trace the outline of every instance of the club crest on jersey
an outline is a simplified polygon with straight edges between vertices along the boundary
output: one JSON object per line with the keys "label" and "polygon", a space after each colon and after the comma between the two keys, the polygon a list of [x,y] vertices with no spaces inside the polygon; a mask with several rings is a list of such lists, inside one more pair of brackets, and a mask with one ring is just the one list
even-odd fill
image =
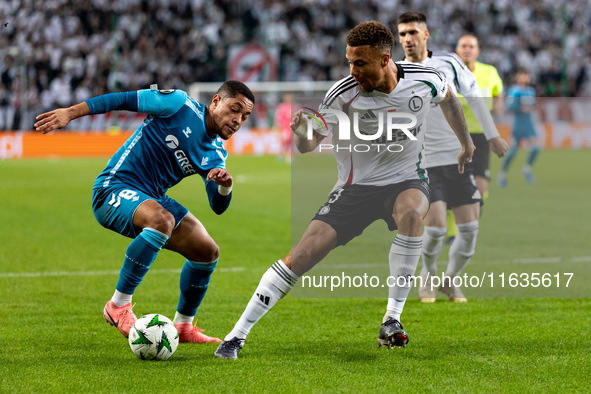
{"label": "club crest on jersey", "polygon": [[417,96],[413,96],[410,100],[409,103],[409,107],[413,112],[417,112],[422,109],[423,105],[423,101],[421,97]]}
{"label": "club crest on jersey", "polygon": [[324,215],[330,212],[330,206],[326,205],[327,206],[323,206],[319,211],[318,214],[320,215]]}

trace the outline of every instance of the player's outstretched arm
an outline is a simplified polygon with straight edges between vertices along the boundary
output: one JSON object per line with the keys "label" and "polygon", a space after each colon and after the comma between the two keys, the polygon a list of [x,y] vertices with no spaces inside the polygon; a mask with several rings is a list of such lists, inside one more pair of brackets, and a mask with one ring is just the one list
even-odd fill
{"label": "player's outstretched arm", "polygon": [[459,173],[463,173],[464,169],[464,164],[470,161],[474,152],[475,147],[468,131],[467,126],[460,102],[451,88],[448,86],[447,92],[445,98],[440,103],[440,107],[446,119],[462,145],[462,149],[458,156],[458,167]]}
{"label": "player's outstretched arm", "polygon": [[[40,115],[35,119],[40,120],[34,125],[38,131],[42,131],[44,134],[54,130],[64,127],[72,120],[82,116],[107,113],[114,110],[121,110],[138,111],[139,96],[137,91],[131,92],[111,93],[94,97],[89,99],[84,102],[71,107],[58,109]],[[145,107],[155,107],[149,105]],[[157,110],[161,109],[158,106]]]}
{"label": "player's outstretched arm", "polygon": [[54,130],[63,128],[72,120],[87,115],[89,115],[90,111],[89,107],[86,102],[83,102],[68,108],[61,108],[45,113],[41,114],[36,117],[37,122],[34,125],[37,131],[40,131],[44,134],[48,133]]}
{"label": "player's outstretched arm", "polygon": [[[303,114],[303,110],[299,110],[294,114],[291,122],[290,127],[292,131],[295,135],[295,140],[297,149],[302,153],[314,151],[325,137],[322,135],[316,132],[313,133],[313,139],[309,140],[307,137],[307,119],[304,119]],[[309,115],[307,118],[311,118]]]}

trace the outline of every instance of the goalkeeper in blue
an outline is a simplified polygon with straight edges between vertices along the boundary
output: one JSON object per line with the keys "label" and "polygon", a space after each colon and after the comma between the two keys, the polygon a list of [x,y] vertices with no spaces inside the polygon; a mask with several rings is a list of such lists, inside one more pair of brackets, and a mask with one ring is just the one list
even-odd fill
{"label": "goalkeeper in blue", "polygon": [[137,319],[132,309],[132,295],[162,248],[177,252],[186,259],[180,277],[180,296],[175,317],[180,342],[204,343],[221,341],[203,334],[201,329],[192,324],[198,308],[206,294],[212,273],[219,261],[219,248],[200,221],[183,206],[166,195],[166,191],[187,176],[199,174],[204,180],[211,210],[221,215],[228,207],[232,198],[233,179],[226,168],[227,152],[221,143],[235,134],[253,110],[255,99],[249,88],[241,82],[229,81],[222,85],[207,107],[189,97],[184,91],[154,89],[101,95],[71,107],[58,109],[39,115],[35,127],[44,134],[65,126],[72,120],[82,116],[105,113],[115,110],[125,110],[148,114],[143,122],[111,159],[95,181],[92,196],[92,206],[95,217],[102,226],[133,239],[126,251],[123,264],[113,297],[106,304],[103,314],[107,322],[116,327],[126,337]]}
{"label": "goalkeeper in blue", "polygon": [[508,91],[507,97],[509,110],[515,114],[511,145],[503,162],[500,170],[497,176],[498,185],[502,188],[507,187],[507,179],[506,172],[517,152],[521,141],[525,139],[529,152],[526,164],[522,168],[522,173],[528,183],[535,184],[535,179],[532,173],[532,167],[537,157],[540,150],[539,144],[531,116],[535,108],[535,92],[534,88],[530,86],[530,77],[527,71],[521,70],[516,75],[516,85],[513,85]]}

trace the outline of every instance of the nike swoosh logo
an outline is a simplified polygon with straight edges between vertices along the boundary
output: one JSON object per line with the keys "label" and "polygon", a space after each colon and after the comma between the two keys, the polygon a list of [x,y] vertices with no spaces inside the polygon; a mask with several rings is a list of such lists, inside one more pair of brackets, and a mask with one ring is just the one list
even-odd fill
{"label": "nike swoosh logo", "polygon": [[111,320],[111,321],[114,325],[117,329],[118,327],[118,320],[116,323],[114,320],[111,316],[106,308],[105,307],[105,311]]}
{"label": "nike swoosh logo", "polygon": [[247,319],[247,322],[251,323],[255,323],[256,321],[255,320],[251,320]]}

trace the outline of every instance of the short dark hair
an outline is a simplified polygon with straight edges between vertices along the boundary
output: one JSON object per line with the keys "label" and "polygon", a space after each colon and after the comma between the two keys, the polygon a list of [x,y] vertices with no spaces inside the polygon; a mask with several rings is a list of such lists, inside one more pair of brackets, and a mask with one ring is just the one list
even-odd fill
{"label": "short dark hair", "polygon": [[391,53],[394,46],[394,37],[391,31],[382,23],[375,21],[368,21],[359,24],[350,30],[346,38],[346,42],[350,47],[354,47],[368,45],[372,46],[373,48],[383,50]]}
{"label": "short dark hair", "polygon": [[239,95],[242,95],[253,103],[254,106],[255,102],[255,98],[254,95],[250,89],[243,83],[239,81],[231,80],[223,83],[216,93],[222,100],[229,97],[234,98]]}
{"label": "short dark hair", "polygon": [[401,14],[397,21],[397,24],[407,23],[411,23],[414,22],[427,24],[427,19],[425,15],[421,13],[417,12],[408,12]]}

